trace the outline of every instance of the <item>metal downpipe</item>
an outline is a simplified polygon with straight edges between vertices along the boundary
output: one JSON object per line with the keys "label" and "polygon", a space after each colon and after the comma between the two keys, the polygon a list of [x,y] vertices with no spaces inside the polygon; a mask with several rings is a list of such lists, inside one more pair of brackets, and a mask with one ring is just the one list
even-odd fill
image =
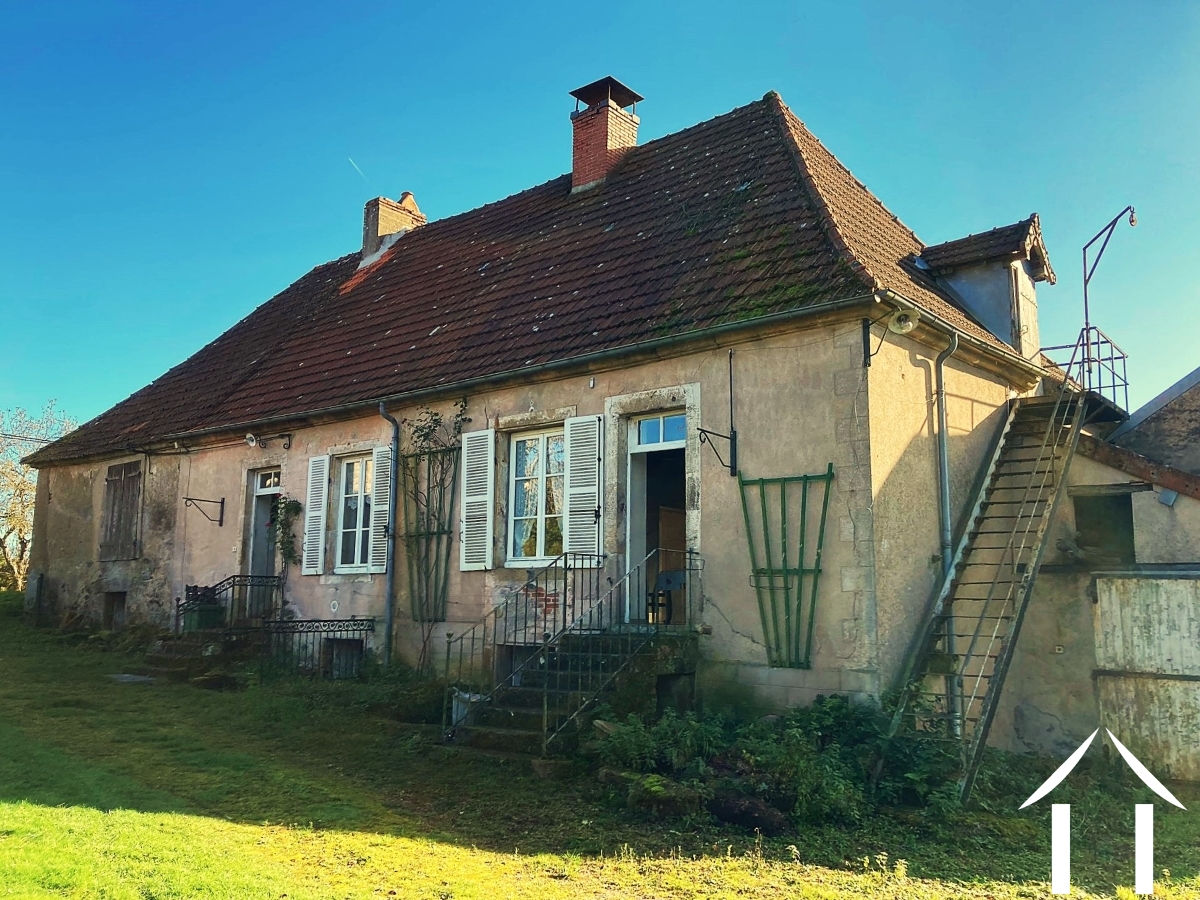
{"label": "metal downpipe", "polygon": [[400,423],[386,411],[386,406],[382,401],[379,405],[379,414],[392,425],[392,433],[390,463],[390,485],[388,501],[387,558],[385,581],[385,631],[383,651],[383,663],[385,668],[390,667],[393,641],[395,588],[394,581],[394,571],[398,467],[400,436]]}
{"label": "metal downpipe", "polygon": [[[959,340],[956,332],[951,332],[949,336],[950,344],[936,357],[934,369],[937,400],[937,430],[940,542],[943,579],[949,578],[953,567],[952,529],[946,397],[944,370],[945,362],[958,350]],[[963,721],[961,679],[957,672],[947,676],[947,696],[950,703],[951,723],[955,736],[961,736]],[[952,607],[948,612],[946,650],[950,657],[956,657],[953,612]]]}

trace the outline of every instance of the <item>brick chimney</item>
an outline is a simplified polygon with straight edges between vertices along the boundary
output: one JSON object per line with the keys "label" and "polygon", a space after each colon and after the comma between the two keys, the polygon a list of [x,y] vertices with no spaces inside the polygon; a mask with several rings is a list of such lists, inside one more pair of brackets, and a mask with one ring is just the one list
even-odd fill
{"label": "brick chimney", "polygon": [[364,258],[378,252],[386,237],[414,229],[426,223],[426,218],[419,209],[412,192],[403,192],[397,202],[384,197],[378,197],[367,202],[364,209],[363,243],[362,254]]}
{"label": "brick chimney", "polygon": [[572,192],[578,191],[602,182],[629,149],[636,146],[639,119],[634,113],[637,103],[643,97],[609,76],[571,92],[577,101],[576,111],[572,113],[573,141]]}

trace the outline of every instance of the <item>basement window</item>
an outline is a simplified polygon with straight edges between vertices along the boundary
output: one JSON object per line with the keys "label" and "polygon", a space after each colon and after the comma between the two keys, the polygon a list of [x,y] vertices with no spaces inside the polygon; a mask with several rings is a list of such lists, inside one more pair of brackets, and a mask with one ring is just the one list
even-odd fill
{"label": "basement window", "polygon": [[1135,563],[1134,536],[1132,497],[1130,493],[1073,497],[1076,527],[1076,543],[1079,553],[1079,560],[1092,566],[1102,567]]}
{"label": "basement window", "polygon": [[104,561],[133,559],[139,556],[139,518],[141,494],[141,460],[109,466],[107,472],[99,554],[99,558]]}

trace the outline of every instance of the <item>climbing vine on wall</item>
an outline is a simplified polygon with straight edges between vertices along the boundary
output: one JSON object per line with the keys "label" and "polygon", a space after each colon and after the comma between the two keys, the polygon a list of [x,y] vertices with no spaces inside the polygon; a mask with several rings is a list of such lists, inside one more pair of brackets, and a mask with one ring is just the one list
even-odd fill
{"label": "climbing vine on wall", "polygon": [[298,543],[293,529],[295,522],[302,510],[302,506],[299,501],[281,494],[276,496],[272,509],[272,523],[275,533],[277,551],[283,564],[282,580],[286,580],[287,569],[290,565],[299,561]]}
{"label": "climbing vine on wall", "polygon": [[406,559],[412,619],[421,625],[422,638],[419,668],[427,668],[430,663],[428,650],[434,622],[445,621],[453,535],[453,506],[458,476],[462,427],[468,420],[465,415],[467,399],[461,398],[448,416],[424,406],[415,417],[401,420],[406,432],[399,469],[400,536]]}

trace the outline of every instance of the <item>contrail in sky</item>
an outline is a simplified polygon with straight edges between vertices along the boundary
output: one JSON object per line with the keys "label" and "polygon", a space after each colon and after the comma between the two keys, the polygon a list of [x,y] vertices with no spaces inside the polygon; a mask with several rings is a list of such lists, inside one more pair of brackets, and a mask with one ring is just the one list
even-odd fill
{"label": "contrail in sky", "polygon": [[350,163],[367,184],[369,185],[369,181],[359,166],[355,162],[352,158],[348,157],[348,160]]}

